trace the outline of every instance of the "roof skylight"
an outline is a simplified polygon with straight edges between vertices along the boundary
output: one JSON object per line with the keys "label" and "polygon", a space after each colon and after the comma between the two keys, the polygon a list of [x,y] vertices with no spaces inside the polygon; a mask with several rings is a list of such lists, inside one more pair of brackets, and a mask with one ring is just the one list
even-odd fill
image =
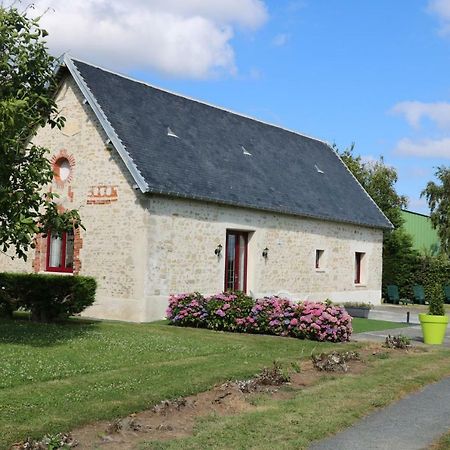
{"label": "roof skylight", "polygon": [[316,166],[314,166],[316,170],[319,174],[324,174],[324,171],[319,168],[317,164],[314,165]]}
{"label": "roof skylight", "polygon": [[170,127],[167,127],[167,136],[177,138],[179,138],[178,135],[177,135],[172,131]]}

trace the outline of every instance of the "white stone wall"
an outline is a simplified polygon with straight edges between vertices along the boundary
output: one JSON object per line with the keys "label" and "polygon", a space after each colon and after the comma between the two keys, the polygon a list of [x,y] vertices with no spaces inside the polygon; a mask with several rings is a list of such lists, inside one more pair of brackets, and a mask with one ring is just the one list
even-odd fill
{"label": "white stone wall", "polygon": [[[95,277],[98,283],[98,287],[95,305],[86,311],[84,315],[111,319],[141,321],[143,316],[144,281],[147,247],[148,212],[145,205],[148,199],[133,188],[134,181],[115,150],[109,150],[105,144],[107,138],[88,104],[83,105],[83,97],[72,78],[66,78],[57,96],[57,104],[67,121],[63,130],[52,129],[48,126],[40,130],[33,142],[51,149],[49,158],[64,151],[74,159],[75,163],[70,181],[62,186],[53,183],[50,189],[60,195],[59,203],[67,209],[78,209],[86,230],[81,231],[82,247],[79,255],[81,263],[80,275],[89,275]],[[13,262],[4,257],[0,258],[0,270],[31,271],[34,252],[30,252],[27,263]],[[118,196],[93,196],[99,186],[107,187],[106,194],[110,193],[112,187]],[[45,272],[45,262],[40,263],[40,272]]]}
{"label": "white stone wall", "polygon": [[[225,264],[224,260],[226,229],[249,231],[248,256],[248,292],[257,297],[272,294],[281,294],[297,299],[315,299],[319,300],[381,302],[382,231],[368,228],[178,199],[143,195],[133,187],[134,181],[115,150],[108,149],[105,144],[107,137],[72,79],[67,77],[57,97],[58,105],[68,122],[62,131],[45,127],[38,134],[34,142],[52,149],[49,158],[64,151],[74,162],[71,179],[63,185],[53,184],[50,189],[59,194],[62,207],[79,209],[86,231],[81,230],[80,274],[96,277],[98,284],[96,303],[84,313],[93,317],[134,321],[156,320],[164,317],[168,294],[195,290],[209,295],[224,289]],[[31,251],[27,263],[0,256],[0,271],[32,271],[35,254]],[[354,284],[354,252],[364,252],[364,279],[360,287]],[[314,264],[316,248],[324,250],[324,269],[317,271]],[[219,243],[224,247],[219,259],[213,252]],[[269,247],[269,256],[267,260],[262,257],[262,249]],[[41,256],[39,271],[45,271]]]}
{"label": "white stone wall", "polygon": [[[149,205],[150,214],[149,241],[149,265],[146,287],[147,318],[163,315],[169,294],[196,290],[205,294],[216,293],[224,288],[225,268],[224,256],[227,229],[249,231],[248,254],[248,292],[257,297],[272,294],[286,295],[294,299],[324,300],[328,298],[335,302],[358,301],[379,304],[381,300],[382,244],[382,231],[370,228],[231,207],[194,201],[152,196]],[[355,286],[354,279],[355,269],[354,264],[355,252],[365,252],[362,270],[362,283]],[[324,250],[323,268],[315,270],[315,249]],[[213,252],[219,243],[223,246],[222,256],[218,258]],[[263,258],[262,251],[267,247],[270,251],[267,259]]]}

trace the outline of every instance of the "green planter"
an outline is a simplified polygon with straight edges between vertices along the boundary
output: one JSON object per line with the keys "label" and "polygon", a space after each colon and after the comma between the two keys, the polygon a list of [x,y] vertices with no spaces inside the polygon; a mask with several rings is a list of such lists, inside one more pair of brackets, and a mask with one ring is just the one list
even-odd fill
{"label": "green planter", "polygon": [[449,319],[447,315],[442,316],[440,315],[432,315],[421,313],[419,316],[419,320],[421,324],[422,331],[425,344],[440,345],[443,343]]}

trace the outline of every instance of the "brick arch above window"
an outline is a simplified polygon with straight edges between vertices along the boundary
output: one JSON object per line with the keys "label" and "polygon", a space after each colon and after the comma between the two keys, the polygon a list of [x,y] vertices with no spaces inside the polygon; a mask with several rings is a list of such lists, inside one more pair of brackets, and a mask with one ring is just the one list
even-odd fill
{"label": "brick arch above window", "polygon": [[62,149],[50,158],[50,161],[54,175],[54,181],[58,187],[63,187],[66,183],[70,183],[73,179],[73,175],[75,166],[76,165],[74,156],[68,153],[66,149]]}

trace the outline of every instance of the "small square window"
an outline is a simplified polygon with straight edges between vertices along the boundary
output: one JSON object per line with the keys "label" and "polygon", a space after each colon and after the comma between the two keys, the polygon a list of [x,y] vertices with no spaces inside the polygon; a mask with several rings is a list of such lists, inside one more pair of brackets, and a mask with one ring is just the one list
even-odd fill
{"label": "small square window", "polygon": [[315,268],[318,269],[322,269],[323,267],[323,260],[324,250],[316,249],[315,264]]}
{"label": "small square window", "polygon": [[355,272],[354,283],[357,284],[362,284],[363,280],[363,264],[365,253],[361,252],[355,252]]}

